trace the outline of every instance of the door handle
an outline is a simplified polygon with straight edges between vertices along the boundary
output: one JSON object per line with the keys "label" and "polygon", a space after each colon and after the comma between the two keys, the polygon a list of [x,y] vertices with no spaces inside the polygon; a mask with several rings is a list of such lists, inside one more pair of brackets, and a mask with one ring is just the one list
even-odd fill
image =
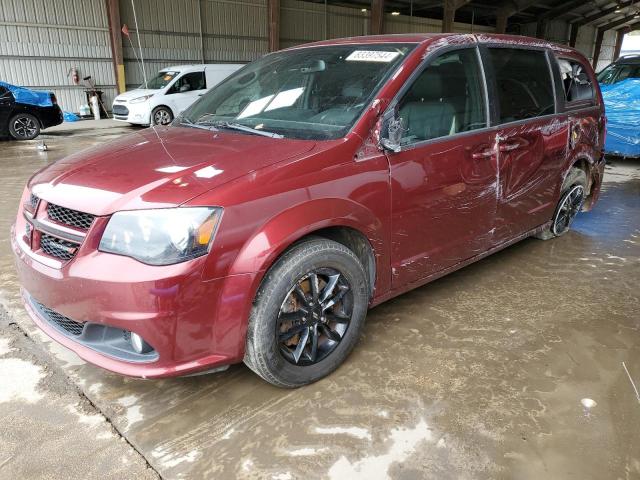
{"label": "door handle", "polygon": [[499,144],[498,149],[501,152],[508,152],[516,150],[522,146],[521,144],[514,142],[509,143]]}
{"label": "door handle", "polygon": [[476,152],[471,155],[473,159],[483,159],[492,157],[494,154],[494,150],[493,148],[489,148],[479,152]]}

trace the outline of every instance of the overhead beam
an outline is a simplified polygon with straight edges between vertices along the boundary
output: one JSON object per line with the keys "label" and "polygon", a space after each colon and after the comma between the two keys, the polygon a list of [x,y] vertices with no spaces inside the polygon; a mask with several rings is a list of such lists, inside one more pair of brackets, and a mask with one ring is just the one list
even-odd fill
{"label": "overhead beam", "polygon": [[268,48],[271,53],[280,49],[280,0],[267,0],[268,20]]}
{"label": "overhead beam", "polygon": [[570,0],[559,5],[549,10],[540,16],[539,18],[548,19],[553,19],[559,16],[564,15],[577,8],[584,5],[585,0]]}
{"label": "overhead beam", "polygon": [[600,55],[604,33],[608,30],[613,29],[631,21],[635,18],[635,11],[634,13],[627,15],[621,19],[607,23],[598,27],[597,32],[594,51],[593,64],[593,68],[596,69],[598,60]]}
{"label": "overhead beam", "polygon": [[634,0],[627,0],[629,1],[624,1],[615,6],[600,10],[600,11],[591,15],[586,16],[572,23],[572,25],[582,26],[593,22],[601,19],[605,16],[615,13],[615,11],[619,9],[623,9],[630,6],[634,3]]}
{"label": "overhead beam", "polygon": [[622,2],[615,6],[600,10],[599,12],[584,17],[574,22],[570,23],[571,30],[569,46],[575,47],[579,31],[581,27],[588,24],[599,20],[608,15],[614,14],[616,10],[625,8],[631,6],[634,2],[634,0],[627,0],[629,1]]}
{"label": "overhead beam", "polygon": [[124,93],[126,89],[126,85],[123,56],[121,23],[119,5],[119,0],[105,0],[106,9],[108,21],[110,44],[112,55],[112,62],[114,70],[114,77],[118,93]]}
{"label": "overhead beam", "polygon": [[505,33],[508,25],[508,19],[515,14],[527,9],[540,1],[538,0],[508,0],[499,5],[496,11],[496,33]]}
{"label": "overhead beam", "polygon": [[373,35],[381,35],[384,31],[384,0],[371,0],[370,32]]}
{"label": "overhead beam", "polygon": [[627,23],[635,19],[637,14],[634,12],[629,14],[618,20],[612,21],[603,25],[599,25],[597,28],[604,31],[614,29]]}

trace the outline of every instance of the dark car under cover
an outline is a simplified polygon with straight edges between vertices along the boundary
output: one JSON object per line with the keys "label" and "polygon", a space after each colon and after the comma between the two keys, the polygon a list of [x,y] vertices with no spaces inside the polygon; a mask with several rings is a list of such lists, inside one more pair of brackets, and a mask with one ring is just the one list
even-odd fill
{"label": "dark car under cover", "polygon": [[18,140],[29,140],[37,137],[42,129],[57,125],[63,122],[63,114],[57,103],[55,95],[49,92],[36,91],[16,86],[0,81],[0,137],[9,136]]}

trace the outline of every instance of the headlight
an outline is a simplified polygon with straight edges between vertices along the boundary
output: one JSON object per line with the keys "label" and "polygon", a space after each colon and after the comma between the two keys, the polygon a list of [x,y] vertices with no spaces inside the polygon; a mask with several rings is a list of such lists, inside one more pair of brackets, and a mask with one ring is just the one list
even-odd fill
{"label": "headlight", "polygon": [[148,95],[146,95],[134,98],[128,102],[131,104],[140,103],[145,101],[152,97],[154,95],[152,94]]}
{"label": "headlight", "polygon": [[203,207],[144,210],[117,212],[111,217],[100,241],[99,251],[128,256],[147,264],[156,265],[166,265],[178,263],[198,257],[207,253],[216,231],[222,212],[222,208]]}

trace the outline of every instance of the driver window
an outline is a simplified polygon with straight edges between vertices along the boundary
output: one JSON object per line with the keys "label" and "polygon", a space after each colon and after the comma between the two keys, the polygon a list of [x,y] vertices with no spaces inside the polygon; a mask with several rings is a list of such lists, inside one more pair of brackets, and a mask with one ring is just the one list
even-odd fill
{"label": "driver window", "polygon": [[500,124],[551,114],[555,113],[555,105],[551,73],[547,60],[545,52],[540,50],[533,50],[506,48],[489,48],[489,61],[492,65],[495,77],[498,95]]}
{"label": "driver window", "polygon": [[468,48],[443,54],[435,59],[415,80],[398,105],[399,116],[402,120],[402,136],[400,143],[404,145],[441,137],[449,136],[458,133],[486,127],[486,110],[483,91],[482,76],[476,49]]}
{"label": "driver window", "polygon": [[191,72],[193,73],[188,73],[176,80],[169,93],[183,93],[191,91],[200,90],[206,89],[206,83],[205,76],[204,72]]}

